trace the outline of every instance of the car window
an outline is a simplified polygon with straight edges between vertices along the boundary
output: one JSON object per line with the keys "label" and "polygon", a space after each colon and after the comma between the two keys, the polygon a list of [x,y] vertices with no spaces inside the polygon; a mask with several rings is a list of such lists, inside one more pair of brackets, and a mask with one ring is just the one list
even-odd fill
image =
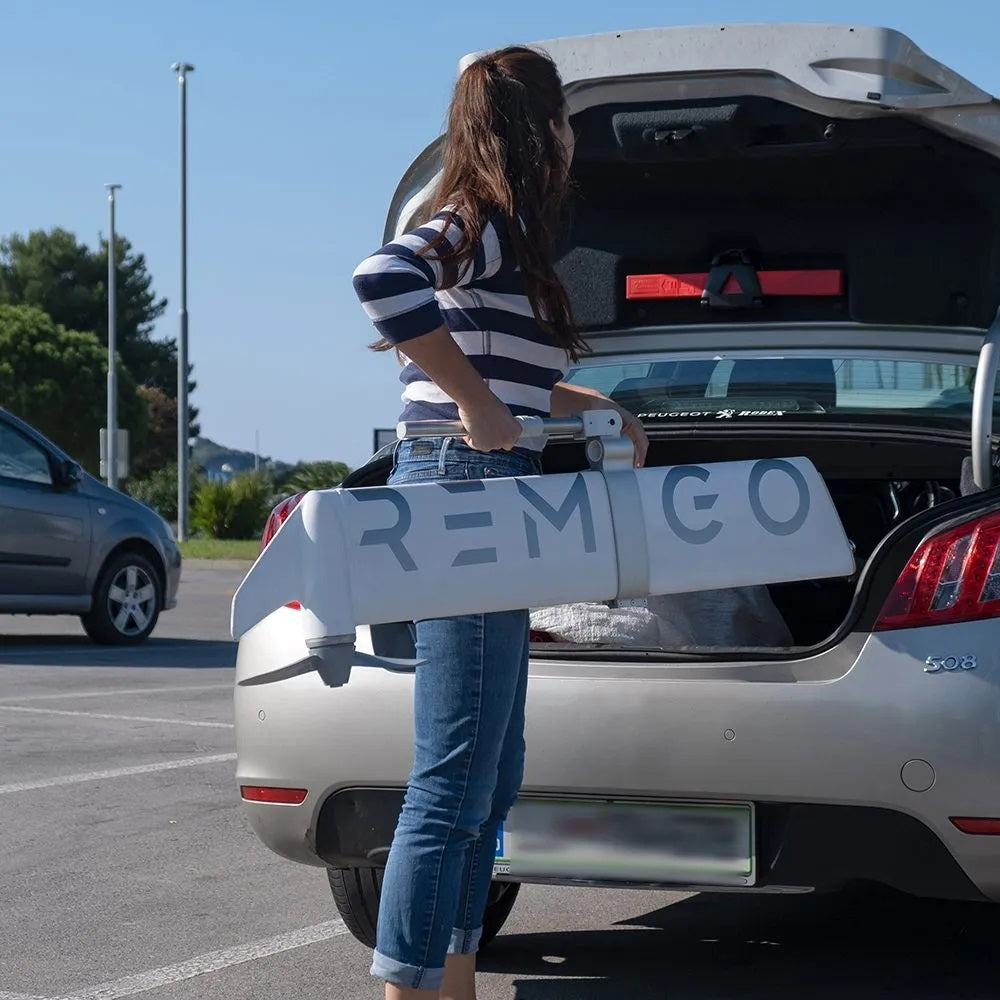
{"label": "car window", "polygon": [[748,357],[740,356],[721,359],[697,360],[666,359],[639,363],[597,363],[578,366],[567,375],[567,381],[596,388],[647,420],[666,420],[801,416],[830,420],[876,418],[892,414],[923,418],[931,422],[970,422],[975,367],[882,358]]}
{"label": "car window", "polygon": [[44,451],[36,444],[12,428],[4,424],[0,424],[0,477],[45,485],[52,485],[51,472],[48,459]]}

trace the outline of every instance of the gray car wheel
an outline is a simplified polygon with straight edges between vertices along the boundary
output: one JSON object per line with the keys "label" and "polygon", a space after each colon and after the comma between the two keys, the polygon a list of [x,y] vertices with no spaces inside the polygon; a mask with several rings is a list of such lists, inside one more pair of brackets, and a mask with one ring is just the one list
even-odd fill
{"label": "gray car wheel", "polygon": [[[376,930],[383,873],[383,869],[367,868],[327,868],[327,874],[337,909],[349,932],[362,944],[374,950],[376,942]],[[487,902],[480,948],[484,948],[496,937],[510,914],[520,889],[520,883],[493,882]]]}
{"label": "gray car wheel", "polygon": [[136,552],[125,552],[111,560],[102,572],[95,589],[92,610],[80,618],[85,630],[92,640],[101,644],[124,645],[137,644],[147,639],[156,625],[162,604],[162,588],[158,574],[147,558]]}

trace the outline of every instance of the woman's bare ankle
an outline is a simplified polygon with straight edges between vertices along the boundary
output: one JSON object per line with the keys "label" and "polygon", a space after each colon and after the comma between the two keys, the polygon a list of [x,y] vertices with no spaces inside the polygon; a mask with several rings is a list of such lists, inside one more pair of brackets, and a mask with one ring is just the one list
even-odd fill
{"label": "woman's bare ankle", "polygon": [[385,1000],[439,1000],[440,994],[438,990],[432,990],[414,989],[395,986],[390,984],[386,984],[385,991]]}
{"label": "woman's bare ankle", "polygon": [[476,1000],[475,978],[476,954],[454,954],[447,956],[445,964],[445,975],[440,994],[440,1000]]}

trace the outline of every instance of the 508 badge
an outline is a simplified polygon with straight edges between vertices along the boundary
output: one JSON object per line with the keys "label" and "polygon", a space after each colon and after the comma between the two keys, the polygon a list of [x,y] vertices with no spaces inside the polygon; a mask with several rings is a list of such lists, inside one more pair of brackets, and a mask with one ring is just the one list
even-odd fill
{"label": "508 badge", "polygon": [[978,666],[978,658],[974,655],[957,656],[953,655],[944,657],[928,657],[925,662],[925,672],[929,673],[948,672],[963,670],[975,670]]}

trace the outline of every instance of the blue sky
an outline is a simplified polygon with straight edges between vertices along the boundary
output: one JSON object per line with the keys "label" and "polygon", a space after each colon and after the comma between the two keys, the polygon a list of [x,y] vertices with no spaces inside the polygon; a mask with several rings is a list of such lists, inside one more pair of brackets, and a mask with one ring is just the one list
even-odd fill
{"label": "blue sky", "polygon": [[800,21],[882,24],[902,30],[924,49],[993,93],[1000,92],[1000,67],[996,55],[1000,9],[994,0],[856,2],[852,0],[720,0],[711,4],[694,0],[538,0],[475,4],[309,0],[219,2],[164,0],[1,0],[6,82],[0,94],[4,154],[0,161],[0,234],[62,225],[92,244],[107,227],[106,181],[119,181],[118,226],[147,257],[157,291],[171,300],[157,333],[175,335],[179,272],[177,86],[169,65],[183,59],[197,66],[189,84],[189,284],[190,340],[203,433],[228,445],[251,449],[259,431],[262,452],[285,460],[331,458],[358,464],[367,457],[373,426],[394,426],[399,407],[395,363],[364,349],[372,334],[349,284],[354,265],[379,244],[386,208],[398,179],[413,157],[440,131],[458,59],[466,52],[513,42],[628,28],[709,22]]}

